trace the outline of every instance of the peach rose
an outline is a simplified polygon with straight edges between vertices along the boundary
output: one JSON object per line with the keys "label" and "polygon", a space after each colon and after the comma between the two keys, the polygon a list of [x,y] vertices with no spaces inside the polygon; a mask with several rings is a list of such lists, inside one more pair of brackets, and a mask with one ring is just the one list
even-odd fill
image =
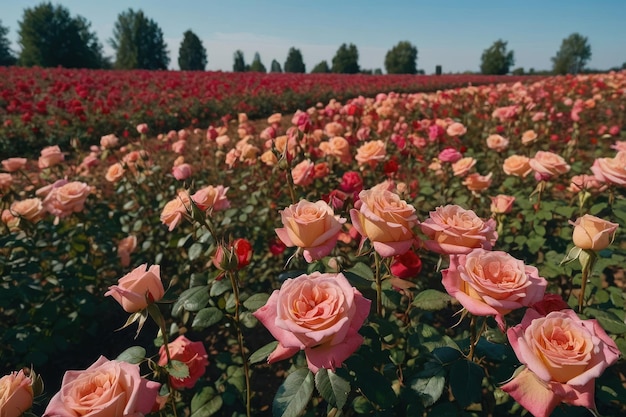
{"label": "peach rose", "polygon": [[260,156],[260,160],[268,166],[273,166],[277,164],[278,163],[278,159],[272,150],[267,150]]}
{"label": "peach rose", "polygon": [[464,135],[467,131],[466,127],[461,123],[457,122],[452,122],[447,128],[446,132],[448,135],[453,137],[460,136]]}
{"label": "peach rose", "polygon": [[11,373],[0,378],[0,414],[4,417],[19,417],[23,415],[26,410],[30,409],[33,403],[33,397],[32,378],[26,375],[21,369],[20,371]]}
{"label": "peach rose", "polygon": [[466,157],[458,160],[452,164],[453,175],[461,177],[468,174],[472,167],[474,167],[477,161],[471,157]]}
{"label": "peach rose", "polygon": [[367,142],[358,148],[355,158],[359,165],[369,164],[370,166],[374,166],[380,161],[384,159],[386,154],[385,143],[381,140],[376,140]]}
{"label": "peach rose", "polygon": [[292,178],[295,185],[299,185],[305,187],[309,185],[313,182],[314,178],[314,168],[315,164],[310,160],[306,159],[294,166],[291,171]]}
{"label": "peach rose", "polygon": [[44,207],[41,199],[37,198],[30,198],[25,200],[17,201],[13,202],[10,207],[10,211],[15,215],[25,219],[33,223],[35,223],[42,219],[45,213]]}
{"label": "peach rose", "polygon": [[13,176],[9,173],[0,173],[0,188],[1,190],[5,190],[9,188],[12,185],[13,181]]}
{"label": "peach rose", "polygon": [[50,146],[43,149],[38,160],[38,167],[41,169],[48,168],[54,166],[58,164],[64,160],[64,155],[61,151],[59,146]]}
{"label": "peach rose", "polygon": [[566,162],[561,156],[551,152],[545,151],[538,151],[533,158],[530,159],[529,164],[531,168],[535,171],[535,178],[538,180],[546,180],[554,176],[566,173],[570,170],[570,166]]}
{"label": "peach rose", "polygon": [[229,188],[221,185],[215,186],[210,185],[197,191],[191,198],[201,211],[205,211],[209,209],[213,211],[221,211],[230,207],[230,201],[227,199],[226,194]]}
{"label": "peach rose", "polygon": [[626,185],[626,151],[620,151],[612,158],[596,158],[590,170],[599,181],[620,186]]}
{"label": "peach rose", "polygon": [[609,337],[595,319],[581,320],[572,309],[551,312],[544,316],[533,309],[528,309],[520,324],[507,330],[507,337],[517,357],[525,367],[514,375],[513,379],[501,387],[506,392],[536,417],[549,417],[554,409],[562,402],[572,405],[595,409],[595,379],[601,375],[605,369],[617,361],[620,353],[614,341]]}
{"label": "peach rose", "polygon": [[291,205],[280,212],[283,228],[274,229],[280,240],[288,247],[296,246],[303,250],[303,256],[308,263],[318,260],[329,254],[335,246],[343,225],[347,220],[335,214],[332,208],[325,201],[310,202],[305,200],[301,200],[296,204]]}
{"label": "peach rose", "polygon": [[468,190],[476,192],[482,191],[486,189],[491,185],[492,179],[492,172],[485,176],[483,176],[477,173],[473,173],[466,176],[463,183],[467,188]]}
{"label": "peach rose", "polygon": [[362,344],[363,338],[358,331],[368,316],[371,302],[349,283],[343,274],[323,274],[316,272],[309,275],[302,275],[285,281],[280,289],[273,292],[266,304],[253,314],[270,332],[280,343],[268,359],[269,363],[288,358],[301,350],[305,351],[309,369],[315,373],[321,368],[335,370]]}
{"label": "peach rose", "polygon": [[363,239],[369,239],[373,244],[375,251],[383,257],[390,257],[402,254],[409,250],[415,239],[413,228],[418,222],[414,207],[403,200],[396,194],[386,189],[387,185],[383,183],[368,190],[364,190],[359,193],[359,199],[355,204],[355,208],[350,210],[350,214],[353,225],[361,235]]}
{"label": "peach rose", "polygon": [[[193,342],[182,335],[167,345],[169,350],[170,356],[172,360],[176,360],[186,364],[190,374],[184,378],[177,378],[170,376],[169,379],[170,384],[174,389],[193,388],[198,379],[204,375],[207,365],[209,364],[207,352],[202,342]],[[159,350],[159,358],[158,363],[161,367],[167,365],[168,360],[165,346],[163,344]]]}
{"label": "peach rose", "polygon": [[343,164],[350,164],[352,161],[352,156],[350,152],[350,146],[348,141],[344,138],[340,136],[336,136],[327,141],[319,144],[319,148],[325,156],[333,156],[340,160]]}
{"label": "peach rose", "polygon": [[103,149],[111,149],[117,147],[119,144],[119,140],[114,134],[110,134],[101,137],[100,144]]}
{"label": "peach rose", "polygon": [[342,136],[344,132],[344,128],[342,124],[337,122],[331,122],[327,124],[326,124],[324,128],[324,131],[329,137]]}
{"label": "peach rose", "polygon": [[521,140],[524,145],[526,145],[535,142],[538,136],[534,130],[528,130],[523,133]]}
{"label": "peach rose", "polygon": [[490,197],[491,200],[490,211],[495,214],[507,214],[511,212],[513,205],[515,201],[515,197],[513,196],[503,195],[501,194],[495,197]]}
{"label": "peach rose", "polygon": [[504,151],[509,145],[509,140],[497,134],[493,134],[488,136],[486,140],[487,146],[490,149],[500,152]]}
{"label": "peach rose", "polygon": [[215,140],[219,148],[224,147],[230,143],[231,141],[228,135],[219,135]]}
{"label": "peach rose", "polygon": [[494,219],[483,220],[476,215],[474,211],[464,209],[457,205],[439,206],[430,213],[430,217],[420,224],[421,231],[430,239],[424,242],[429,250],[442,254],[466,254],[475,248],[491,249],[497,239],[496,224]]}
{"label": "peach rose", "polygon": [[43,205],[48,212],[60,218],[63,218],[83,210],[86,199],[91,192],[91,187],[85,183],[78,181],[68,182],[62,185],[57,181],[52,188],[43,201]]}
{"label": "peach rose", "polygon": [[584,191],[595,191],[600,192],[605,191],[608,187],[606,184],[598,180],[598,178],[593,175],[582,174],[580,175],[576,175],[571,178],[570,183],[568,190],[573,193],[578,193]]}
{"label": "peach rose", "polygon": [[137,416],[150,413],[156,400],[160,384],[141,377],[138,365],[108,359],[101,355],[97,361],[85,370],[75,371],[67,371],[64,375],[60,391],[53,396],[42,417],[104,417]]}
{"label": "peach rose", "polygon": [[163,297],[165,291],[160,276],[160,265],[153,265],[146,271],[147,264],[142,264],[126,275],[118,280],[118,285],[110,286],[104,296],[112,296],[122,307],[127,313],[134,313],[144,309],[151,303],[158,301]]}
{"label": "peach rose", "polygon": [[171,231],[181,222],[184,216],[188,216],[191,209],[191,202],[188,193],[184,191],[180,191],[177,196],[177,197],[165,204],[162,210],[160,217],[162,223],[168,226],[168,230]]}
{"label": "peach rose", "polygon": [[442,271],[442,282],[447,292],[459,301],[467,311],[478,316],[494,316],[499,326],[503,331],[506,327],[504,316],[513,310],[542,301],[548,281],[538,275],[538,269],[533,266],[526,266],[524,262],[513,257],[506,252],[486,250],[478,247],[466,255],[451,255],[449,268]]}
{"label": "peach rose", "polygon": [[9,158],[7,159],[2,161],[1,163],[4,170],[8,172],[15,172],[25,167],[27,160],[26,158]]}
{"label": "peach rose", "polygon": [[128,267],[130,264],[130,254],[134,252],[137,246],[137,237],[134,235],[130,235],[125,238],[121,239],[118,243],[117,248],[117,252],[122,267]]}
{"label": "peach rose", "polygon": [[503,163],[503,171],[508,175],[518,176],[524,178],[533,171],[529,164],[530,158],[524,156],[518,155],[513,155],[505,159]]}
{"label": "peach rose", "polygon": [[615,233],[619,225],[605,220],[592,215],[587,214],[578,218],[573,222],[569,221],[574,227],[572,239],[574,244],[578,247],[585,250],[601,251],[610,245],[614,239]]}
{"label": "peach rose", "polygon": [[125,173],[125,170],[122,164],[118,162],[109,166],[105,175],[105,179],[110,182],[117,182],[123,178]]}
{"label": "peach rose", "polygon": [[282,119],[282,114],[280,113],[275,113],[268,117],[267,122],[267,123],[271,125],[276,124],[280,124],[280,123]]}

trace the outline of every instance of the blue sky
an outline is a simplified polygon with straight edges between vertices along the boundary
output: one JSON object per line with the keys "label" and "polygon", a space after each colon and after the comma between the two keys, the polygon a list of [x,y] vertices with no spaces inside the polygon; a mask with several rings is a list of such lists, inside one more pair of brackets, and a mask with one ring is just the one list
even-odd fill
{"label": "blue sky", "polygon": [[[593,51],[589,68],[606,69],[626,63],[626,0],[567,1],[561,0],[487,0],[464,1],[378,0],[266,0],[142,0],[130,1],[55,0],[51,3],[66,6],[72,15],[81,15],[89,21],[104,47],[106,55],[114,55],[108,43],[118,14],[130,8],[141,10],[161,27],[168,46],[172,69],[177,69],[178,50],[184,31],[191,29],[201,38],[208,54],[208,70],[232,71],[233,53],[239,48],[249,64],[255,52],[259,52],[263,63],[269,68],[272,58],[283,64],[290,47],[300,48],[308,71],[321,60],[331,61],[341,43],[353,43],[358,47],[360,67],[369,69],[384,68],[384,58],[387,51],[400,41],[408,40],[418,48],[418,67],[432,74],[437,64],[442,65],[445,72],[479,71],[481,53],[499,38],[507,41],[509,49],[515,52],[515,67],[551,69],[551,60],[565,38],[575,31],[587,37]],[[2,25],[9,28],[9,37],[15,51],[19,50],[17,30],[24,9],[38,5],[43,0],[0,0]]]}

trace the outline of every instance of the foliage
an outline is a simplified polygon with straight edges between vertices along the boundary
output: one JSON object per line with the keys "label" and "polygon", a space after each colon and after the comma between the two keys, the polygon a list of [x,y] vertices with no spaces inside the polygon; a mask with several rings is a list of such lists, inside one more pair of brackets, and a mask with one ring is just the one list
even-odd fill
{"label": "foliage", "polygon": [[207,54],[202,42],[196,34],[190,30],[186,30],[179,49],[179,53],[178,62],[180,70],[199,71],[204,71],[207,64]]}
{"label": "foliage", "polygon": [[234,59],[233,68],[233,72],[244,72],[247,70],[247,66],[246,66],[243,52],[240,50],[236,50],[233,55]]}
{"label": "foliage", "polygon": [[68,68],[102,68],[107,65],[102,53],[102,48],[94,32],[90,32],[90,23],[81,16],[72,17],[68,9],[60,5],[53,6],[49,1],[31,8],[25,8],[22,19],[19,23],[18,36],[18,42],[22,48],[19,57],[19,64],[25,66],[55,67],[60,66]]}
{"label": "foliage", "polygon": [[573,33],[563,40],[559,49],[554,57],[552,57],[553,67],[553,72],[556,74],[576,74],[584,70],[586,64],[592,56],[591,48],[587,38],[578,33]]}
{"label": "foliage", "polygon": [[170,61],[162,30],[154,20],[147,17],[142,10],[135,11],[131,8],[119,14],[114,25],[113,36],[109,41],[115,52],[115,69],[147,69],[152,70],[167,69]]}
{"label": "foliage", "polygon": [[270,70],[271,73],[282,73],[282,68],[279,62],[275,59],[273,59],[271,63]]}
{"label": "foliage", "polygon": [[287,57],[285,63],[283,67],[285,73],[306,73],[306,68],[303,59],[301,51],[295,47],[291,47],[288,52]]}
{"label": "foliage", "polygon": [[344,43],[338,49],[332,60],[332,66],[331,71],[334,73],[338,73],[355,74],[360,72],[358,61],[359,56],[357,47],[353,44],[348,45]]}
{"label": "foliage", "polygon": [[322,60],[322,61],[315,65],[311,71],[311,73],[331,73],[330,68],[326,60]]}
{"label": "foliage", "polygon": [[384,66],[388,74],[417,74],[417,58],[418,52],[416,47],[407,41],[401,41],[386,53]]}
{"label": "foliage", "polygon": [[267,71],[266,67],[264,65],[261,61],[260,55],[257,51],[254,56],[253,60],[249,68],[249,71],[255,72],[266,73]]}
{"label": "foliage", "polygon": [[7,37],[9,30],[7,27],[2,26],[2,23],[0,19],[0,66],[8,66],[15,65],[17,60],[10,46],[10,42]]}
{"label": "foliage", "polygon": [[507,42],[500,39],[492,44],[488,49],[484,50],[481,59],[481,73],[493,75],[504,75],[509,73],[510,69],[515,64],[514,51],[507,51]]}

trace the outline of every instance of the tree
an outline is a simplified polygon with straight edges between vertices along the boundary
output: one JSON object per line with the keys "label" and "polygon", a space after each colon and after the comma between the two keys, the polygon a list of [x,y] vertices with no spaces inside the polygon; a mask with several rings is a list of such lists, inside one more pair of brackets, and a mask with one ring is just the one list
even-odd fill
{"label": "tree", "polygon": [[407,41],[401,41],[386,53],[384,66],[388,74],[417,74],[417,59],[418,51],[416,47]]}
{"label": "tree", "polygon": [[340,46],[332,60],[332,73],[343,73],[354,74],[359,73],[360,69],[358,62],[359,54],[356,46],[353,44],[348,45],[344,43]]}
{"label": "tree", "polygon": [[7,36],[9,29],[3,26],[0,20],[0,66],[8,66],[16,64],[16,58],[13,53],[10,47],[10,43]]}
{"label": "tree", "polygon": [[488,49],[484,50],[481,59],[481,64],[480,69],[483,74],[496,75],[501,75],[508,74],[515,61],[513,51],[507,51],[507,42],[500,39],[492,44]]}
{"label": "tree", "polygon": [[234,54],[233,72],[245,72],[246,70],[246,66],[244,57],[244,53],[240,50],[236,50]]}
{"label": "tree", "polygon": [[60,5],[54,6],[50,3],[43,3],[32,8],[25,8],[22,19],[19,23],[18,42],[22,48],[18,59],[20,64],[26,66],[34,66],[51,67],[60,66],[68,68],[100,68],[106,65],[106,61],[102,53],[102,48],[95,33],[90,31],[90,23],[81,16],[72,17],[68,9]]}
{"label": "tree", "polygon": [[178,63],[181,70],[198,71],[204,71],[207,63],[207,57],[206,50],[198,36],[189,29],[185,33],[179,49]]}
{"label": "tree", "polygon": [[304,64],[302,55],[299,49],[293,47],[289,50],[287,58],[284,65],[284,72],[289,73],[305,73],[306,71],[305,64]]}
{"label": "tree", "polygon": [[330,68],[326,60],[324,60],[315,65],[311,71],[311,73],[330,73]]}
{"label": "tree", "polygon": [[282,73],[282,69],[280,63],[275,59],[273,59],[271,63],[270,72],[275,73]]}
{"label": "tree", "polygon": [[576,74],[582,71],[592,55],[590,46],[586,37],[584,37],[578,33],[573,33],[562,41],[560,48],[555,57],[552,57],[553,67],[553,72],[557,74],[565,74],[569,73]]}
{"label": "tree", "polygon": [[249,68],[249,71],[266,73],[267,72],[266,68],[262,62],[261,63],[260,53],[256,52],[252,63]]}
{"label": "tree", "polygon": [[115,67],[121,69],[147,69],[152,70],[167,69],[170,61],[162,30],[155,21],[146,17],[142,10],[135,12],[132,8],[119,14],[113,30],[113,38],[109,41],[116,53]]}

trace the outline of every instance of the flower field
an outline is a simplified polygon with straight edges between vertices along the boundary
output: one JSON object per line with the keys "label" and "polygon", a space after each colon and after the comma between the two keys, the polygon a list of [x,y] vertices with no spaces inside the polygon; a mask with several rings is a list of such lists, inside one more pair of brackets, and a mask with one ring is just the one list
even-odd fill
{"label": "flower field", "polygon": [[413,85],[401,78],[385,94],[378,78],[305,78],[312,84],[280,82],[261,88],[263,75],[242,74],[235,90],[214,79],[211,90],[181,72],[160,85],[150,78],[154,73],[126,73],[126,80],[112,72],[85,72],[71,80],[55,81],[45,70],[32,69],[39,76],[24,79],[3,95],[2,227],[0,307],[2,373],[0,399],[3,416],[16,417],[28,411],[41,416],[313,416],[616,416],[626,414],[626,280],[623,267],[626,257],[626,72],[533,79],[444,89],[470,80],[434,78],[432,90],[408,94]]}

